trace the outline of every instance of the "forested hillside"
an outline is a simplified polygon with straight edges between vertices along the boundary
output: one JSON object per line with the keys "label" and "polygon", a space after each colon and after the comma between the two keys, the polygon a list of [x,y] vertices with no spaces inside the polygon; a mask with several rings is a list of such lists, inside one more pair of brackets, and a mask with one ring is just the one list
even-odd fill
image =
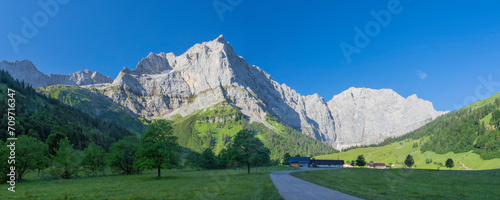
{"label": "forested hillside", "polygon": [[440,117],[424,126],[401,137],[389,139],[378,145],[380,146],[410,138],[415,139],[423,138],[425,136],[431,136],[428,140],[420,146],[421,151],[432,151],[441,154],[451,152],[458,153],[472,151],[480,155],[482,159],[486,159],[500,158],[500,93],[491,97],[477,102],[461,109]]}
{"label": "forested hillside", "polygon": [[254,122],[250,123],[238,109],[224,102],[213,107],[201,110],[191,115],[180,118],[180,116],[174,116],[175,120],[174,125],[174,134],[179,137],[179,144],[192,150],[200,152],[207,148],[212,148],[217,153],[229,144],[234,135],[239,131],[243,129],[250,129],[258,138],[262,140],[265,146],[271,150],[271,159],[281,159],[285,152],[294,155],[299,154],[303,156],[320,155],[332,153],[337,151],[331,147],[309,136],[303,134],[290,127],[286,126],[279,122],[275,121],[269,116],[267,121],[275,128],[269,128],[258,122]]}
{"label": "forested hillside", "polygon": [[59,101],[37,93],[31,86],[27,86],[23,81],[14,80],[7,72],[0,70],[0,110],[2,110],[2,118],[0,122],[0,139],[5,141],[7,137],[7,125],[8,121],[7,116],[7,92],[8,88],[12,89],[16,91],[15,118],[16,123],[15,125],[16,135],[28,135],[44,142],[53,131],[64,132],[76,149],[84,149],[88,144],[92,142],[103,147],[108,150],[112,143],[128,135],[133,135],[130,131],[117,125],[113,122],[100,120],[86,113],[59,102]]}
{"label": "forested hillside", "polygon": [[54,85],[48,87],[39,89],[41,93],[47,96],[58,100],[66,104],[79,109],[80,110],[90,114],[104,121],[112,122],[127,129],[131,132],[137,135],[141,135],[149,122],[145,119],[125,110],[127,109],[113,101],[113,100],[106,96],[101,94],[97,90],[92,91],[89,89],[71,85]]}

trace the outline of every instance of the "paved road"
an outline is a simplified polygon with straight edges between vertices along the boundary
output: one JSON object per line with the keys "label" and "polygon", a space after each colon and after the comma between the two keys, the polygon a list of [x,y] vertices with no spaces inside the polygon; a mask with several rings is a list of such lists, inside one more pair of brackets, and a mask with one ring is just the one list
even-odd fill
{"label": "paved road", "polygon": [[[274,172],[270,173],[270,176],[281,196],[286,200],[296,200],[294,199],[307,200],[325,199],[332,200],[361,200],[360,198],[349,195],[327,188],[311,183],[295,177],[294,177],[289,174],[298,170],[294,170],[292,171],[282,171]],[[326,168],[309,168],[305,167],[300,170],[322,170]]]}

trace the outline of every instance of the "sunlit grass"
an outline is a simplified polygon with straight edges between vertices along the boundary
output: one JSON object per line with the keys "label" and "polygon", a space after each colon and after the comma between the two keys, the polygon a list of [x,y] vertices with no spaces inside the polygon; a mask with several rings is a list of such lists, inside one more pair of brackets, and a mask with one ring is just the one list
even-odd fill
{"label": "sunlit grass", "polygon": [[282,199],[270,178],[269,173],[273,171],[290,170],[297,169],[292,167],[263,167],[261,168],[252,168],[249,176],[246,169],[209,170],[201,171],[184,171],[180,170],[168,171],[163,171],[162,178],[157,178],[155,171],[147,171],[140,175],[118,175],[95,177],[84,177],[65,180],[61,179],[57,180],[35,180],[36,173],[31,173],[28,181],[16,184],[16,193],[6,192],[8,185],[4,184],[5,192],[2,192],[1,199],[121,199],[216,199]]}
{"label": "sunlit grass", "polygon": [[293,176],[312,182],[325,187],[366,199],[498,199],[500,196],[500,191],[498,187],[500,184],[500,170],[469,171],[445,170],[418,170],[413,169],[409,170],[397,169],[366,169],[355,168],[351,169],[328,170],[314,171],[307,171],[292,173]]}

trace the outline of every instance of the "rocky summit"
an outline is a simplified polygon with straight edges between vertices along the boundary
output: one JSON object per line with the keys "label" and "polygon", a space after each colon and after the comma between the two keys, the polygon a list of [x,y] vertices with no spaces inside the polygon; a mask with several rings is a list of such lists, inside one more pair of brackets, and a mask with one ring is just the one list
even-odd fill
{"label": "rocky summit", "polygon": [[420,99],[413,95],[405,99],[390,89],[375,90],[364,88],[351,88],[334,97],[327,103],[324,98],[316,94],[305,96],[301,95],[287,85],[276,82],[271,76],[258,67],[247,63],[244,58],[236,54],[232,46],[221,36],[212,41],[194,45],[182,55],[177,56],[172,53],[151,53],[140,61],[134,69],[123,68],[114,80],[95,72],[83,71],[70,75],[46,75],[38,71],[30,61],[0,62],[0,68],[11,72],[15,78],[22,79],[36,87],[59,84],[79,85],[105,95],[140,116],[150,118],[170,118],[175,115],[186,116],[198,110],[215,106],[223,102],[238,108],[252,121],[257,121],[271,128],[266,119],[266,115],[270,115],[284,123],[302,132],[338,149],[352,146],[378,143],[389,137],[400,136],[421,126],[445,113],[434,110],[431,102]]}
{"label": "rocky summit", "polygon": [[102,83],[110,83],[114,80],[109,77],[104,75],[103,75],[98,72],[92,72],[87,69],[83,71],[79,71],[69,75],[53,74],[47,75],[39,71],[31,61],[26,60],[10,62],[4,60],[0,62],[0,68],[7,71],[16,79],[23,80],[27,83],[34,87],[42,87],[61,84],[68,85],[88,85]]}

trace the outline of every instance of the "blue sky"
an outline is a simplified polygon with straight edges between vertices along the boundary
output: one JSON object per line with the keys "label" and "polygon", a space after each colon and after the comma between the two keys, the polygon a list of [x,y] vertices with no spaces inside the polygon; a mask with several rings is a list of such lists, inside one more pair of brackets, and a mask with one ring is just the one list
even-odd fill
{"label": "blue sky", "polygon": [[[114,78],[123,67],[134,68],[137,63],[150,52],[172,52],[179,55],[195,44],[214,39],[222,33],[239,54],[251,64],[257,65],[269,73],[278,82],[285,83],[304,95],[318,93],[328,101],[335,95],[351,87],[390,88],[405,97],[415,93],[421,98],[432,101],[437,110],[452,110],[499,91],[500,74],[500,14],[498,1],[432,1],[411,0],[349,1],[262,1],[258,0],[150,1],[94,1],[60,0],[58,12],[47,13],[36,1],[20,0],[16,1],[0,1],[0,60],[16,60],[29,59],[44,73],[58,73],[67,74],[88,68]],[[356,26],[366,35],[366,25],[371,25],[369,42],[356,47]],[[32,24],[34,15],[39,26],[37,33],[27,32],[31,38],[23,36],[24,17]],[[340,47],[342,42],[357,48],[357,53],[351,53],[349,63]],[[13,34],[25,38],[28,43],[18,43],[16,53],[10,40]],[[391,19],[383,18],[385,27],[372,16],[371,11],[378,13],[390,13]],[[225,12],[218,12],[213,2],[221,9],[226,8]],[[53,2],[56,0],[41,0],[41,2]],[[493,83],[487,83],[490,75]]]}

